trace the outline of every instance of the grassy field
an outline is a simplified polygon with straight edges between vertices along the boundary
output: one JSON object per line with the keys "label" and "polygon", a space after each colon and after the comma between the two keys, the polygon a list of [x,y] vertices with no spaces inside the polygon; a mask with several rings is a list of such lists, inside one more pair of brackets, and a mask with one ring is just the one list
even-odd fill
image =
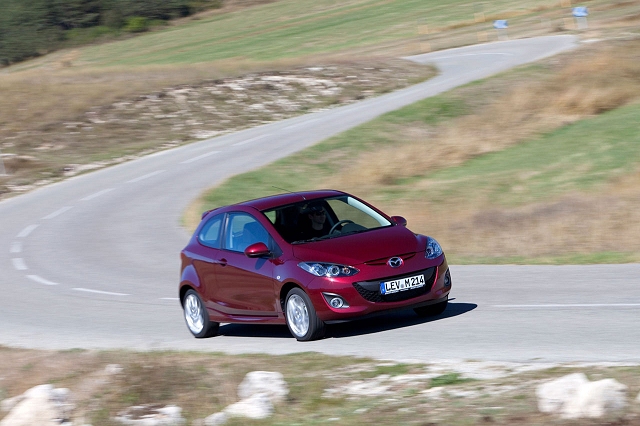
{"label": "grassy field", "polygon": [[[593,0],[585,2],[590,12],[588,29],[576,29],[568,0],[523,2],[518,0],[479,3],[391,0],[249,1],[229,0],[222,9],[207,12],[139,37],[62,51],[0,71],[0,151],[8,176],[0,176],[0,196],[5,197],[82,172],[214,135],[386,92],[431,77],[434,72],[397,59],[401,55],[494,40],[500,37],[491,26],[492,19],[509,19],[509,38],[572,32],[598,42],[586,44],[574,52],[461,88],[390,114],[256,173],[235,178],[194,204],[184,222],[192,228],[200,209],[270,193],[273,182],[290,189],[332,187],[348,190],[369,199],[391,213],[406,215],[413,230],[432,234],[442,242],[453,262],[579,263],[639,261],[638,182],[638,110],[633,106],[640,98],[640,1]],[[325,79],[340,92],[321,98],[297,85],[290,94],[275,91],[267,84],[254,84],[255,91],[241,98],[231,86],[259,80],[263,75],[290,75],[310,79]],[[283,106],[263,114],[254,108],[280,102]],[[316,160],[316,154],[330,150],[331,164]],[[322,179],[312,183],[300,178],[311,171]],[[312,76],[318,67],[332,72]]]}
{"label": "grassy field", "polygon": [[[242,355],[231,357],[221,354],[160,352],[136,353],[117,351],[32,351],[0,347],[0,399],[16,396],[37,385],[50,382],[55,388],[69,388],[74,409],[71,418],[77,424],[100,426],[119,425],[113,418],[133,406],[161,407],[167,405],[179,405],[188,425],[202,425],[205,418],[238,401],[237,388],[247,373],[253,371],[277,371],[283,375],[290,392],[284,402],[275,406],[273,416],[264,420],[232,418],[227,425],[318,425],[323,424],[358,425],[366,424],[389,425],[463,425],[484,424],[507,425],[637,425],[640,420],[640,404],[633,401],[640,390],[640,370],[639,366],[506,364],[473,362],[455,364],[449,363],[411,364],[304,353],[284,356]],[[538,412],[535,388],[543,382],[576,372],[584,372],[590,380],[615,379],[627,386],[627,407],[622,411],[601,419],[562,420],[554,416]],[[120,372],[108,373],[108,365],[120,366]]]}
{"label": "grassy field", "polygon": [[637,208],[640,201],[640,46],[639,40],[600,44],[461,88],[398,110],[269,166],[234,178],[205,195],[199,208],[207,208],[277,192],[272,185],[294,189],[333,187],[351,191],[373,201],[389,213],[407,216],[410,229],[437,237],[454,263],[611,263],[640,261],[640,215]]}
{"label": "grassy field", "polygon": [[[475,7],[465,0],[455,0],[444,3],[434,0],[350,0],[346,1],[324,0],[299,0],[294,2],[279,1],[235,13],[211,13],[199,21],[155,34],[147,38],[137,38],[124,42],[85,50],[78,60],[102,66],[189,63],[206,62],[232,58],[246,58],[269,61],[276,59],[311,56],[337,52],[341,53],[374,49],[387,44],[403,44],[417,37],[421,26],[434,33],[451,27],[475,24]],[[503,0],[484,4],[481,9],[489,16],[520,16],[558,9],[558,2],[546,0],[531,0],[524,8],[522,2],[515,0]]]}

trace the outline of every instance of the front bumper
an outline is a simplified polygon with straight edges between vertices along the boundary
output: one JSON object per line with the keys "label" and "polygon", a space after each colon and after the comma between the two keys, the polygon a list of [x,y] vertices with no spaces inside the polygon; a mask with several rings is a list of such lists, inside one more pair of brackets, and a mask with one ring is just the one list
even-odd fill
{"label": "front bumper", "polygon": [[[318,317],[325,322],[339,322],[380,313],[403,309],[410,309],[437,303],[447,300],[451,287],[451,281],[449,269],[446,259],[443,254],[442,262],[437,266],[431,266],[396,275],[386,276],[376,279],[369,277],[365,280],[356,282],[344,280],[332,283],[331,288],[317,288],[316,295],[310,295],[316,309]],[[423,273],[425,277],[425,286],[386,295],[381,294],[379,289],[381,281],[419,274]],[[348,304],[349,308],[332,308],[321,295],[322,291],[340,295]]]}

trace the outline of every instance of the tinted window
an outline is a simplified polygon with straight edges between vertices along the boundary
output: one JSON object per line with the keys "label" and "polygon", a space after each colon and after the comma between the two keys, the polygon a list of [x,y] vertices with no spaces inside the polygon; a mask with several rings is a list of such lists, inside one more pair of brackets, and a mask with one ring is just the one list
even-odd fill
{"label": "tinted window", "polygon": [[251,215],[244,213],[230,213],[228,221],[225,242],[225,248],[232,251],[243,252],[248,246],[257,242],[262,242],[269,247],[269,234],[261,224]]}
{"label": "tinted window", "polygon": [[[354,198],[349,196],[341,196],[324,199],[315,199],[264,211],[263,212],[270,220],[280,235],[289,243],[314,240],[328,237],[332,238],[392,225],[390,221],[370,207]],[[325,212],[325,219],[321,229],[310,230],[314,224],[312,216],[316,210]],[[329,232],[333,227],[334,233]]]}
{"label": "tinted window", "polygon": [[221,226],[224,215],[221,214],[213,217],[204,225],[199,235],[199,241],[204,245],[214,248],[220,248],[220,234]]}

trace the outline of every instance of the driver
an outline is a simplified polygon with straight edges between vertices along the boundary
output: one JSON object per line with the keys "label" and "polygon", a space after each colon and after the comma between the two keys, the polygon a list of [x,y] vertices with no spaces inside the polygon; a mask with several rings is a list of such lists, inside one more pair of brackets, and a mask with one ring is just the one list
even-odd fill
{"label": "driver", "polygon": [[301,239],[310,239],[323,236],[329,234],[330,226],[327,220],[327,213],[321,203],[310,203],[303,208],[303,214],[305,214],[308,219],[308,224],[306,224],[305,228],[301,230]]}

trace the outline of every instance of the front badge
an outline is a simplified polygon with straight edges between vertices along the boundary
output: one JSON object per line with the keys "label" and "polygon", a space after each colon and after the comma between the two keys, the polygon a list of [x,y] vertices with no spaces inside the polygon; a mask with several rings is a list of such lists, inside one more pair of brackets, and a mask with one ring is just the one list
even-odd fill
{"label": "front badge", "polygon": [[402,258],[398,257],[393,257],[389,259],[387,263],[390,267],[395,268],[397,268],[403,265],[404,262],[403,262]]}

